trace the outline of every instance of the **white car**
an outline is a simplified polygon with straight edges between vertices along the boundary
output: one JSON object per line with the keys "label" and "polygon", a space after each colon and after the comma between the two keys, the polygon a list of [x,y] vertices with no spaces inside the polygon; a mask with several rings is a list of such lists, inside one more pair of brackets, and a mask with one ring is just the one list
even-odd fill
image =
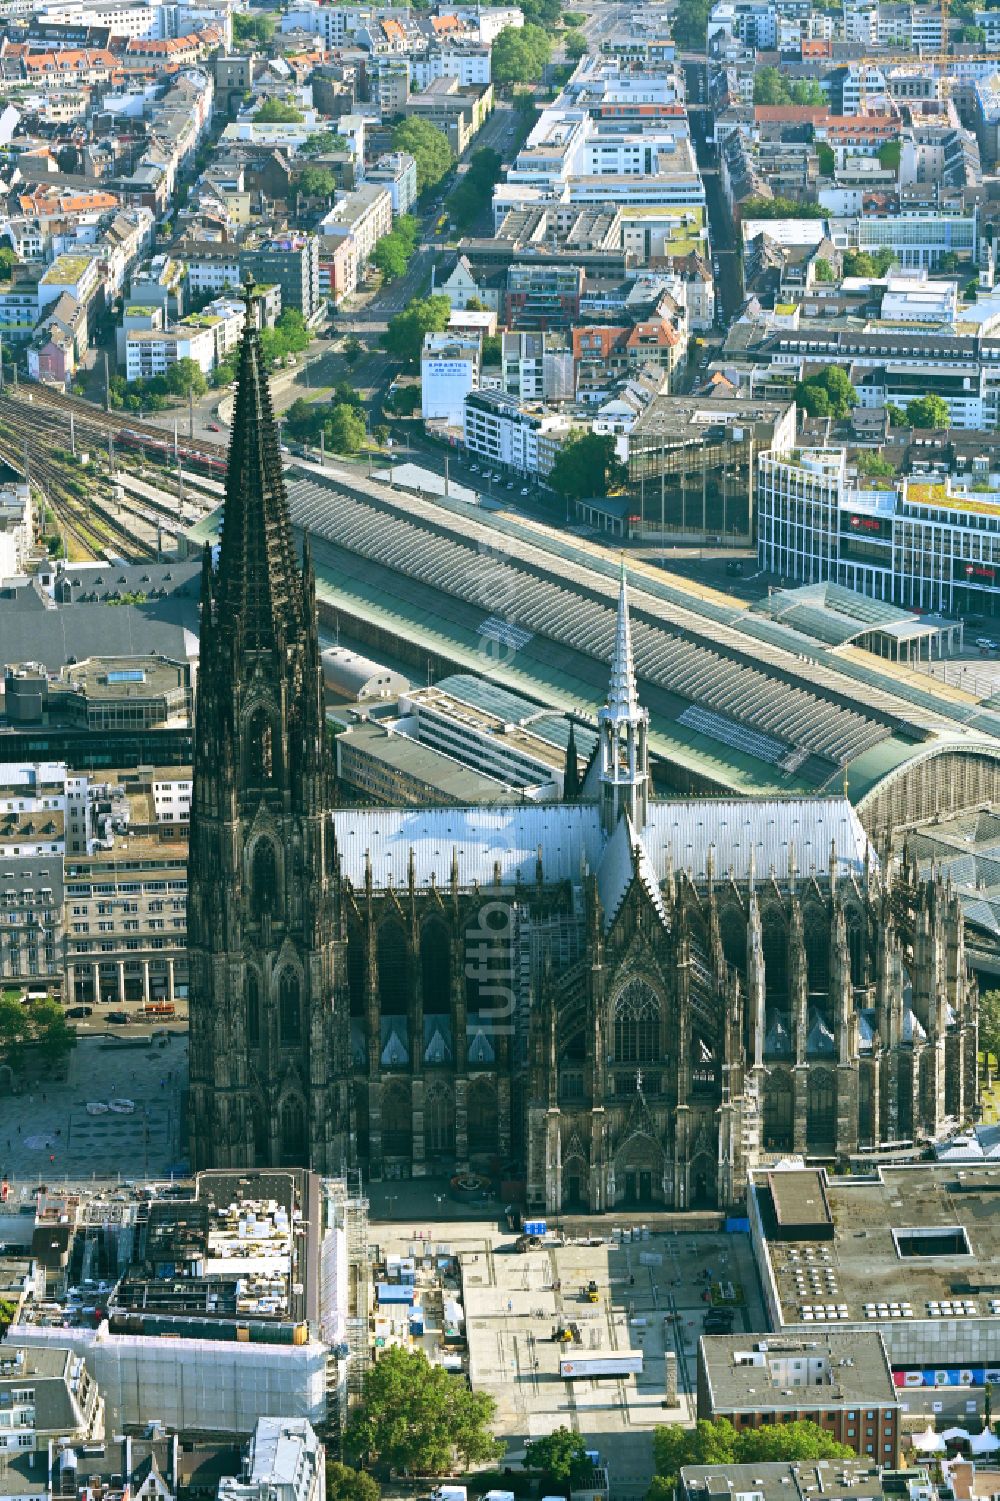
{"label": "white car", "polygon": [[529,491],[529,487],[525,487],[520,490],[521,497],[526,496],[530,493]]}
{"label": "white car", "polygon": [[479,474],[479,467],[476,463],[470,466],[470,472]]}
{"label": "white car", "polygon": [[506,490],[511,490],[515,489],[513,480],[506,483]]}

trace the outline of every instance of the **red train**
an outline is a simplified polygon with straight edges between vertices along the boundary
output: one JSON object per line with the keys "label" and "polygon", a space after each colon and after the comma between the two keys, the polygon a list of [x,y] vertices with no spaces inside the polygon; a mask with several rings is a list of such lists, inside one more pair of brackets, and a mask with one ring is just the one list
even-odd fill
{"label": "red train", "polygon": [[117,442],[122,445],[141,449],[154,454],[159,454],[173,461],[175,453],[185,465],[216,476],[224,477],[226,472],[226,460],[218,456],[207,454],[185,442],[178,442],[175,447],[173,439],[166,435],[161,438],[123,428],[117,435]]}

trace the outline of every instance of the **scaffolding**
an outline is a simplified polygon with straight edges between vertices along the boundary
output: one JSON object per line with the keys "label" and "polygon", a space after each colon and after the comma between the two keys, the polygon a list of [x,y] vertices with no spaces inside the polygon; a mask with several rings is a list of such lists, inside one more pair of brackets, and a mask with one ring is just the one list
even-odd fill
{"label": "scaffolding", "polygon": [[360,1171],[354,1169],[342,1178],[323,1180],[326,1209],[323,1253],[321,1259],[321,1334],[327,1345],[327,1414],[326,1437],[333,1440],[343,1430],[350,1401],[360,1396],[371,1357],[369,1305],[370,1299],[370,1254],[368,1234],[368,1201],[365,1196]]}

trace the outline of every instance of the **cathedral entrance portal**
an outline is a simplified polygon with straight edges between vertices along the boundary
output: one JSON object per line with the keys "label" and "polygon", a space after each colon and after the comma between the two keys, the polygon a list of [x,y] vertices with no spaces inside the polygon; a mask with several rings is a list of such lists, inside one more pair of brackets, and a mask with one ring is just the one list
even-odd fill
{"label": "cathedral entrance portal", "polygon": [[648,1207],[661,1201],[663,1153],[658,1143],[648,1136],[634,1136],[625,1143],[618,1154],[616,1165],[617,1204],[630,1207]]}

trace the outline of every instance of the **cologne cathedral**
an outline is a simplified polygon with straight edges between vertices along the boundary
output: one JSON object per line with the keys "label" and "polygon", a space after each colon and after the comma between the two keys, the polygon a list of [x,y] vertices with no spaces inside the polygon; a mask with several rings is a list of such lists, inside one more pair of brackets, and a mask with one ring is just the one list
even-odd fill
{"label": "cologne cathedral", "polygon": [[197,1168],[306,1165],[328,1174],[354,1167],[379,1180],[482,1171],[524,1178],[528,1206],[543,1211],[740,1206],[748,1168],[792,1153],[835,1164],[867,1150],[918,1147],[970,1115],[977,1098],[976,993],[967,975],[959,900],[941,881],[921,881],[912,862],[879,859],[846,797],[655,800],[650,793],[646,712],[637,698],[625,573],[606,705],[600,710],[598,747],[570,801],[483,808],[337,809],[326,742],[312,565],[307,547],[298,566],[258,334],[249,314],[242,344],[219,561],[204,561],[189,885],[192,1164]]}

